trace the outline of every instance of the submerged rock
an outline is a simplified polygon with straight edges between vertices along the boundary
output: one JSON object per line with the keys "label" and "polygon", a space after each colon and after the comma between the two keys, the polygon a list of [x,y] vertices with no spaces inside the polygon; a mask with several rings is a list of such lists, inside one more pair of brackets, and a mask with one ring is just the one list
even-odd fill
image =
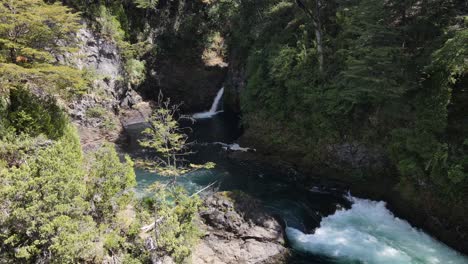
{"label": "submerged rock", "polygon": [[192,257],[192,263],[280,263],[288,256],[288,251],[284,245],[284,233],[283,228],[279,222],[271,215],[267,214],[259,201],[243,193],[237,192],[223,192],[212,195],[206,198],[204,204],[206,209],[200,212],[200,217],[202,221],[200,224],[202,229],[206,234],[194,250]]}

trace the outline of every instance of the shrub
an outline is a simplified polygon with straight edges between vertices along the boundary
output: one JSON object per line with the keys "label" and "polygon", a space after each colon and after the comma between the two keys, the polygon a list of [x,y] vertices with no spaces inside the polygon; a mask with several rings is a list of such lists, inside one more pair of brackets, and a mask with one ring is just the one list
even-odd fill
{"label": "shrub", "polygon": [[128,78],[131,84],[135,85],[139,85],[140,84],[145,80],[146,74],[145,62],[143,61],[138,60],[134,59],[131,59],[127,61],[125,68],[126,72],[127,72]]}
{"label": "shrub", "polygon": [[23,88],[11,90],[9,98],[10,100],[7,110],[7,118],[11,126],[18,133],[24,133],[34,137],[43,134],[50,138],[55,139],[61,137],[68,122],[68,117],[58,105],[53,97],[47,96],[43,98],[35,95]]}
{"label": "shrub", "polygon": [[89,108],[86,111],[86,117],[91,118],[102,118],[106,116],[107,112],[107,110],[101,106],[97,106]]}

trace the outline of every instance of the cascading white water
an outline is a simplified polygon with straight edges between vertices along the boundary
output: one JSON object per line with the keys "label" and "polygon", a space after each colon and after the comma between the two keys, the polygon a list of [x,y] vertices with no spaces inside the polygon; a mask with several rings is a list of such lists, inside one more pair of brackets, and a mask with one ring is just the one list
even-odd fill
{"label": "cascading white water", "polygon": [[293,248],[297,250],[319,255],[324,255],[336,258],[339,262],[358,261],[364,263],[387,264],[407,264],[420,264],[457,264],[468,263],[468,259],[460,254],[421,231],[414,228],[407,222],[396,217],[385,207],[385,203],[350,197],[353,204],[351,209],[338,211],[334,214],[322,219],[320,227],[316,229],[314,234],[305,234],[295,228],[287,227],[286,232]]}
{"label": "cascading white water", "polygon": [[218,92],[209,111],[209,112],[213,113],[217,111],[219,103],[223,95],[224,91],[224,87],[222,87]]}
{"label": "cascading white water", "polygon": [[223,95],[224,91],[224,87],[222,87],[218,92],[215,98],[209,111],[205,112],[197,113],[193,115],[193,118],[200,119],[206,118],[210,118],[222,111],[217,111],[219,103]]}

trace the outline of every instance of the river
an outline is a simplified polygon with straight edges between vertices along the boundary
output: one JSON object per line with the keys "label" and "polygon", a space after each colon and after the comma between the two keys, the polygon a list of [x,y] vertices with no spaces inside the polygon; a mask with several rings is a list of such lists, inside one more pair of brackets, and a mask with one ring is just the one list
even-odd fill
{"label": "river", "polygon": [[[278,170],[276,166],[269,166],[260,162],[232,159],[220,143],[231,144],[241,135],[238,117],[220,112],[209,118],[199,119],[195,124],[187,123],[192,129],[190,136],[191,140],[196,141],[193,148],[197,153],[190,158],[192,162],[204,162],[211,161],[217,163],[214,169],[197,171],[183,176],[177,181],[192,193],[214,182],[216,190],[242,190],[261,200],[271,213],[280,217],[286,224],[286,232],[289,246],[293,249],[292,263],[388,263],[397,264],[414,263],[467,264],[468,259],[457,252],[418,229],[414,228],[407,222],[394,216],[385,206],[384,202],[355,198],[343,190],[329,189],[319,186],[304,186],[297,178],[297,173],[291,170]],[[126,128],[127,138],[123,146],[125,151],[134,156],[146,155],[145,150],[139,147],[138,140],[146,124],[136,124]],[[144,196],[149,185],[156,181],[167,181],[167,178],[137,168],[136,172],[138,185],[136,189],[138,195]]]}

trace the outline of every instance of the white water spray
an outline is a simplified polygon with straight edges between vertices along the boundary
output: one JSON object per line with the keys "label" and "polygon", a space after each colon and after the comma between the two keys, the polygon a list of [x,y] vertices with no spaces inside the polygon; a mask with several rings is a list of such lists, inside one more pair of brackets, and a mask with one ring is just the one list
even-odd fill
{"label": "white water spray", "polygon": [[246,147],[242,147],[237,143],[228,144],[221,142],[214,142],[209,144],[220,145],[225,150],[235,151],[248,152],[256,152],[256,149]]}
{"label": "white water spray", "polygon": [[197,113],[193,115],[193,118],[198,119],[210,118],[217,114],[218,113],[223,111],[217,111],[219,103],[223,95],[224,91],[224,87],[222,87],[218,92],[215,98],[209,111],[205,112]]}
{"label": "white water spray", "polygon": [[385,203],[350,197],[353,204],[350,210],[341,210],[332,215],[322,219],[320,227],[316,229],[314,234],[306,234],[292,227],[286,227],[286,233],[294,249],[319,255],[324,255],[335,258],[340,262],[357,261],[364,263],[387,264],[437,264],[459,264],[468,263],[468,259],[460,254],[421,231],[414,228],[407,222],[396,217],[385,207]]}

